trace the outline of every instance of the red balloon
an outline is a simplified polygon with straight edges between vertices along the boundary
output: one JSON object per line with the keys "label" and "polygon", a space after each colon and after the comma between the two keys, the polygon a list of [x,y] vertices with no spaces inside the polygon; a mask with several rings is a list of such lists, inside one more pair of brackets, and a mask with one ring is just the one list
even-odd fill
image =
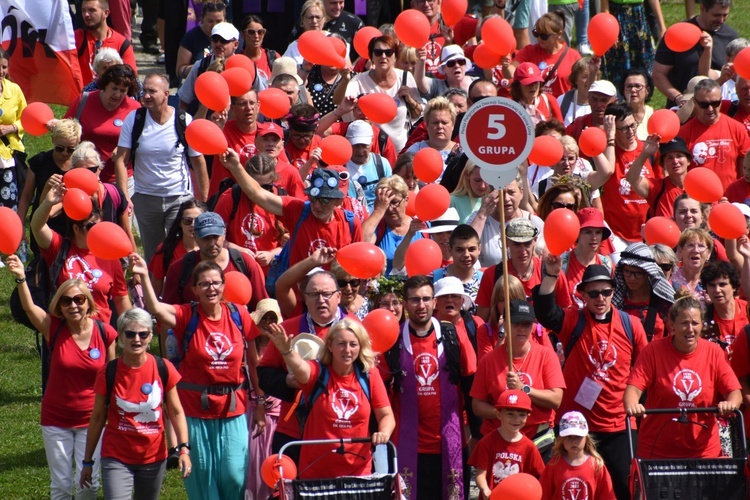
{"label": "red balloon", "polygon": [[358,55],[364,59],[369,59],[368,47],[372,38],[382,36],[382,32],[377,28],[369,26],[362,27],[354,34],[353,43],[354,47]]}
{"label": "red balloon", "polygon": [[585,155],[592,158],[604,152],[606,148],[607,140],[606,133],[601,129],[597,127],[587,127],[580,135],[578,142],[581,152]]}
{"label": "red balloon", "polygon": [[429,40],[431,28],[429,19],[420,11],[415,9],[408,9],[401,12],[397,17],[394,24],[395,31],[398,38],[405,45],[419,49],[425,46]]}
{"label": "red balloon", "polygon": [[54,114],[50,107],[46,104],[42,102],[35,102],[28,105],[22,112],[20,118],[22,126],[25,132],[33,136],[42,136],[48,132],[46,125],[50,120],[54,119]]}
{"label": "red balloon", "polygon": [[619,23],[615,17],[608,13],[599,13],[590,20],[587,31],[590,45],[593,51],[596,56],[602,56],[618,41],[620,29]]}
{"label": "red balloon", "polygon": [[223,296],[226,301],[238,304],[248,304],[251,300],[253,291],[251,283],[246,275],[238,271],[231,271],[224,274],[225,286]]}
{"label": "red balloon", "polygon": [[356,278],[365,279],[373,278],[381,274],[385,268],[386,260],[385,256],[380,248],[373,244],[368,242],[357,242],[345,246],[336,252],[336,260],[345,271]]}
{"label": "red balloon", "polygon": [[699,42],[701,35],[701,29],[696,25],[686,22],[678,22],[669,27],[664,34],[664,39],[665,43],[669,49],[675,52],[684,52],[690,50]]}
{"label": "red balloon", "polygon": [[260,112],[265,116],[272,119],[280,119],[287,115],[291,106],[289,98],[285,92],[280,89],[271,87],[264,90],[258,93],[258,97],[260,104]]}
{"label": "red balloon", "polygon": [[515,50],[516,46],[516,40],[511,26],[506,20],[500,17],[494,17],[486,21],[482,24],[481,33],[483,43],[487,44],[487,47],[502,57],[506,56]]}
{"label": "red balloon", "polygon": [[444,168],[444,164],[441,154],[435,149],[429,147],[420,150],[415,154],[412,162],[414,173],[419,180],[425,183],[431,183],[436,181],[442,173]]}
{"label": "red balloon", "polygon": [[468,0],[443,0],[441,6],[441,12],[444,23],[449,26],[453,26],[461,20],[466,13],[468,8]]}
{"label": "red balloon", "polygon": [[313,30],[302,33],[298,40],[298,48],[304,59],[313,64],[324,66],[331,66],[341,68],[345,67],[345,59],[337,52],[333,42],[322,32]]}
{"label": "red balloon", "polygon": [[395,100],[385,93],[376,92],[367,94],[357,100],[357,104],[368,119],[374,123],[383,124],[391,122],[397,116],[397,106]]}
{"label": "red balloon", "polygon": [[347,58],[347,50],[346,43],[341,39],[337,37],[327,37],[329,41],[332,45],[336,53],[343,58]]}
{"label": "red balloon", "polygon": [[428,238],[424,238],[411,243],[407,250],[405,257],[405,264],[408,276],[423,275],[427,275],[442,265],[442,253],[440,247],[434,240]]}
{"label": "red balloon", "polygon": [[90,251],[97,257],[106,260],[116,260],[127,256],[134,251],[131,241],[124,230],[117,223],[103,221],[96,224],[88,231],[87,238],[87,244]]}
{"label": "red balloon", "polygon": [[684,180],[684,188],[687,194],[692,198],[703,203],[713,203],[718,201],[723,195],[724,191],[723,186],[718,176],[714,171],[704,167],[698,167],[689,171]]}
{"label": "red balloon", "polygon": [[669,142],[674,139],[678,135],[680,127],[680,120],[676,113],[668,109],[661,109],[654,112],[647,122],[647,130],[649,134],[657,134],[661,136],[660,143],[664,143]]}
{"label": "red balloon", "polygon": [[63,175],[63,183],[68,189],[72,188],[76,188],[80,189],[90,196],[97,192],[99,187],[99,179],[97,175],[86,168],[73,168]]}
{"label": "red balloon", "polygon": [[542,497],[542,488],[540,482],[533,476],[527,473],[517,473],[505,478],[493,489],[489,500],[540,500]]}
{"label": "red balloon", "polygon": [[739,52],[736,56],[733,62],[733,66],[737,74],[741,77],[745,79],[750,79],[750,47],[747,47]]}
{"label": "red balloon", "polygon": [[431,221],[443,215],[450,205],[450,194],[445,187],[439,184],[428,184],[419,191],[416,197],[416,209],[417,217],[423,221]]}
{"label": "red balloon", "polygon": [[7,207],[0,207],[0,253],[8,255],[15,253],[19,246],[24,234],[22,221],[17,213],[13,210]]}
{"label": "red balloon", "polygon": [[[296,465],[292,459],[285,455],[280,455],[274,454],[267,457],[263,462],[261,468],[261,476],[265,484],[269,487],[274,488],[279,480],[282,476],[286,479],[294,479],[297,475],[297,469]],[[278,470],[281,466],[281,471]]]}
{"label": "red balloon", "polygon": [[660,243],[672,248],[677,246],[681,233],[677,225],[673,220],[666,217],[657,216],[648,220],[645,225],[644,232],[646,243],[649,245]]}
{"label": "red balloon", "polygon": [[387,309],[378,308],[368,313],[362,321],[362,323],[369,335],[372,346],[372,350],[379,353],[385,353],[395,344],[398,339],[400,329],[398,319]]}
{"label": "red balloon", "polygon": [[540,166],[552,166],[559,162],[564,153],[563,146],[557,138],[550,136],[543,135],[535,138],[534,143],[528,157],[529,162],[533,163]]}
{"label": "red balloon", "polygon": [[254,81],[256,73],[256,67],[254,62],[248,57],[243,54],[234,54],[227,59],[225,65],[225,70],[240,67],[238,68],[243,68],[251,75]]}
{"label": "red balloon", "polygon": [[708,222],[713,232],[718,236],[724,239],[737,239],[747,234],[747,223],[745,218],[740,209],[730,203],[721,203],[712,208],[708,218]]}
{"label": "red balloon", "polygon": [[229,146],[226,137],[218,126],[212,121],[205,119],[194,119],[187,127],[185,131],[185,137],[188,145],[198,152],[205,155],[217,155],[225,152]]}
{"label": "red balloon", "polygon": [[236,97],[241,96],[249,92],[253,85],[254,75],[250,74],[244,68],[236,67],[235,68],[225,69],[221,74],[228,86],[230,96]]}
{"label": "red balloon", "polygon": [[221,111],[226,109],[229,103],[230,94],[227,82],[220,74],[213,71],[207,71],[197,77],[194,88],[195,93],[200,103],[210,110],[214,110]]}
{"label": "red balloon", "polygon": [[351,159],[352,153],[352,147],[348,139],[339,135],[329,135],[320,142],[321,154],[321,159],[329,165],[344,165]]}
{"label": "red balloon", "polygon": [[503,57],[492,50],[487,43],[481,42],[475,49],[473,53],[473,62],[482,69],[492,69],[501,63]]}
{"label": "red balloon", "polygon": [[91,199],[83,190],[76,188],[71,188],[66,190],[62,202],[65,213],[71,220],[78,221],[82,221],[88,218],[91,213],[93,206]]}
{"label": "red balloon", "polygon": [[407,204],[405,210],[406,215],[414,219],[417,215],[416,208],[416,197],[417,193],[409,192],[407,199]]}
{"label": "red balloon", "polygon": [[580,231],[580,223],[578,218],[574,212],[565,208],[554,209],[545,220],[544,229],[544,233],[545,243],[550,253],[554,255],[560,255],[570,249],[577,241]]}

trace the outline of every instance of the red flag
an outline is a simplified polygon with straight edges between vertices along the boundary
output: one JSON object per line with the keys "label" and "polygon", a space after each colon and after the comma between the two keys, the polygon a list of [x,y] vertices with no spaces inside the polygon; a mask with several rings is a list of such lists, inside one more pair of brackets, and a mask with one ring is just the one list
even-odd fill
{"label": "red flag", "polygon": [[68,105],[82,92],[82,79],[77,57],[72,21],[69,13],[67,0],[0,0],[2,11],[2,46],[10,55],[10,78],[21,87],[28,102],[38,101]]}

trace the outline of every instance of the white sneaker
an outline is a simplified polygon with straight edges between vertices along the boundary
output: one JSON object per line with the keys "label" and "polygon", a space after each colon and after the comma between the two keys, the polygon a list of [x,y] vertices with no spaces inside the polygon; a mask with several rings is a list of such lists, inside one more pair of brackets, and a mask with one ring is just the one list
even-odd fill
{"label": "white sneaker", "polygon": [[593,52],[590,45],[587,43],[583,43],[578,45],[578,52],[583,56],[589,56],[593,55]]}

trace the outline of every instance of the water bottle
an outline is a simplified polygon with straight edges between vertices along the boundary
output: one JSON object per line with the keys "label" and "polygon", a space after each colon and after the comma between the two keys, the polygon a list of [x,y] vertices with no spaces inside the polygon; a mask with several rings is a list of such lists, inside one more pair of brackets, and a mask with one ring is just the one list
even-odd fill
{"label": "water bottle", "polygon": [[19,247],[17,252],[18,256],[22,262],[22,263],[26,264],[28,259],[28,250],[27,245],[25,241],[22,241]]}
{"label": "water bottle", "polygon": [[558,357],[562,367],[563,364],[564,365],[565,360],[565,356],[562,343],[561,342],[557,342],[556,347],[556,353]]}
{"label": "water bottle", "polygon": [[174,330],[170,328],[167,333],[167,337],[165,341],[166,355],[167,359],[177,366],[179,362],[179,355],[178,342],[174,334]]}

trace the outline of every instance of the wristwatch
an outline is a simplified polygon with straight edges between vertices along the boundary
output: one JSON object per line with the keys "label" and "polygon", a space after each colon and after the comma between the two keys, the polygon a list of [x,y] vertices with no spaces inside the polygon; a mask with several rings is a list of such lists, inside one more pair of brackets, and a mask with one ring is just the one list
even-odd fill
{"label": "wristwatch", "polygon": [[530,394],[531,388],[529,385],[524,384],[522,388],[523,392],[527,394]]}

